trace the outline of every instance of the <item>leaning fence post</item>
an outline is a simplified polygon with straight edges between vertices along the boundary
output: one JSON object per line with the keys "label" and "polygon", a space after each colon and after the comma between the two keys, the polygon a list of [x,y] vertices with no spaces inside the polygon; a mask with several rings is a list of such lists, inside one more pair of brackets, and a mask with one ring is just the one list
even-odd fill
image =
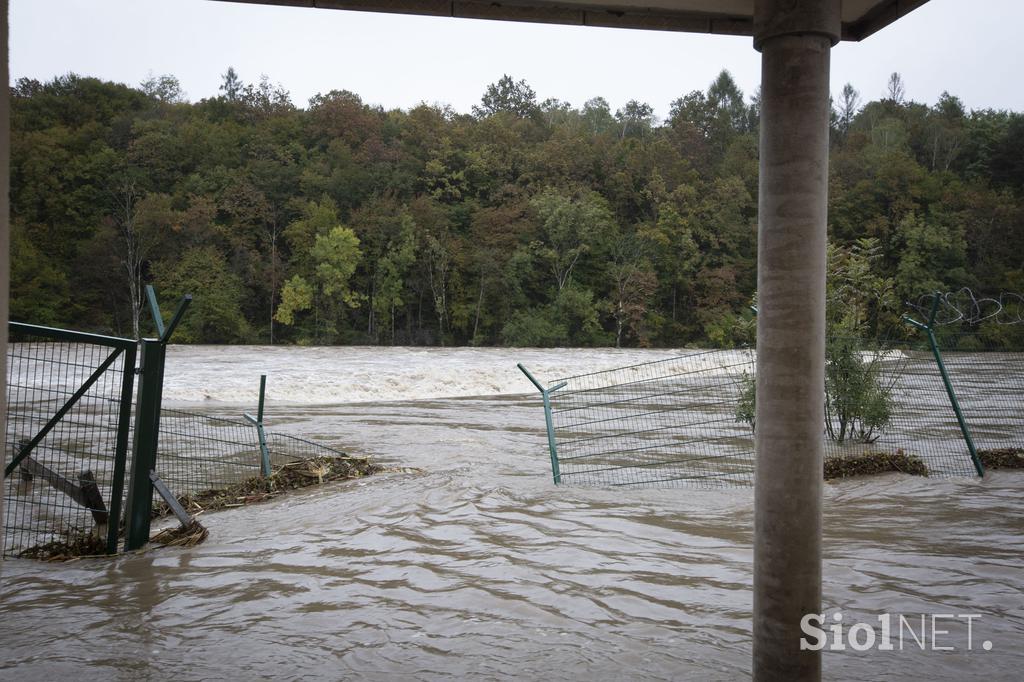
{"label": "leaning fence post", "polygon": [[260,382],[257,415],[255,418],[247,413],[242,416],[256,428],[261,457],[261,472],[263,477],[269,478],[271,474],[271,468],[270,457],[263,422],[265,400],[266,380],[266,374],[260,376]]}
{"label": "leaning fence post", "polygon": [[253,424],[256,429],[261,457],[261,472],[264,477],[270,477],[271,473],[271,468],[269,452],[267,444],[266,437],[262,421],[248,414],[242,416],[248,421]]}
{"label": "leaning fence post", "polygon": [[932,305],[927,323],[922,323],[915,320],[906,315],[902,317],[903,321],[926,333],[931,350],[937,365],[948,396],[978,476],[984,476],[984,469],[979,457],[968,426],[964,417],[943,360],[934,332],[934,323],[941,296],[940,292],[936,292],[933,297]]}
{"label": "leaning fence post", "polygon": [[557,485],[561,483],[561,478],[557,447],[553,423],[553,419],[550,398],[551,392],[565,386],[564,382],[548,389],[543,386],[520,362],[516,365],[541,393],[544,409],[548,443],[554,483]]}
{"label": "leaning fence post", "polygon": [[165,327],[152,286],[147,285],[146,294],[159,338],[141,340],[141,354],[139,364],[140,379],[138,388],[132,463],[125,514],[126,525],[125,538],[125,551],[131,551],[143,547],[149,540],[152,506],[153,486],[150,474],[156,467],[161,405],[167,343],[192,300],[191,294],[182,298],[169,324]]}

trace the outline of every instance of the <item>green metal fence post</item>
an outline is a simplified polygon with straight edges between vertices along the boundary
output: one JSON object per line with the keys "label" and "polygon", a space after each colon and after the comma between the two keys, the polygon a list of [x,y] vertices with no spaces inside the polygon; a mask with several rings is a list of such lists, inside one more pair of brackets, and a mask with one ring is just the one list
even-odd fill
{"label": "green metal fence post", "polygon": [[260,376],[259,398],[258,403],[257,420],[261,425],[263,422],[265,399],[266,381],[266,374]]}
{"label": "green metal fence post", "polygon": [[122,368],[123,372],[115,451],[115,459],[109,510],[107,553],[116,554],[120,528],[121,509],[124,490],[124,481],[129,442],[129,436],[132,412],[132,393],[134,386],[137,348],[132,346],[125,349]]}
{"label": "green metal fence post", "polygon": [[143,339],[140,366],[141,376],[138,388],[133,456],[126,507],[125,551],[131,551],[143,547],[149,539],[152,504],[152,484],[149,473],[155,469],[163,370],[166,347],[159,339]]}
{"label": "green metal fence post", "polygon": [[269,451],[264,428],[261,421],[249,414],[244,414],[243,417],[255,426],[261,455],[261,472],[264,477],[269,477],[271,474],[271,467]]}
{"label": "green metal fence post", "polygon": [[955,414],[975,469],[979,477],[984,476],[984,469],[979,457],[968,426],[964,417],[946,368],[934,333],[934,324],[941,296],[940,292],[935,292],[927,324],[923,324],[904,315],[902,319],[909,324],[925,332],[933,355],[937,365],[946,391]]}
{"label": "green metal fence post", "polygon": [[520,362],[516,365],[541,393],[544,410],[548,444],[551,461],[553,480],[556,485],[561,484],[561,476],[555,435],[550,397],[551,391],[560,388],[566,384],[560,384],[550,389],[545,388]]}
{"label": "green metal fence post", "polygon": [[132,467],[126,507],[125,551],[131,551],[143,547],[149,540],[152,507],[153,485],[150,474],[156,467],[166,350],[166,346],[192,300],[191,294],[183,296],[169,323],[165,327],[153,287],[147,284],[145,292],[159,339],[141,339],[140,378],[136,403],[135,437]]}
{"label": "green metal fence post", "polygon": [[248,414],[243,414],[244,418],[253,424],[256,429],[261,456],[261,472],[264,477],[270,477],[271,471],[270,455],[263,423],[266,383],[266,375],[261,375],[260,383],[257,416],[255,418]]}
{"label": "green metal fence post", "polygon": [[561,477],[552,415],[549,392],[545,389],[542,394],[549,450],[551,459],[553,478],[553,482],[557,485],[561,483]]}

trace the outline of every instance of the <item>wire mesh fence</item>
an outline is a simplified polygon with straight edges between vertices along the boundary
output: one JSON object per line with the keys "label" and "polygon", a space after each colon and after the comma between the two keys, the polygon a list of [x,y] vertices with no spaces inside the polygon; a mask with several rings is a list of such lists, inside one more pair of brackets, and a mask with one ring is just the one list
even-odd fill
{"label": "wire mesh fence", "polygon": [[1019,335],[997,341],[985,339],[970,331],[962,331],[952,334],[940,335],[938,340],[944,362],[969,425],[974,442],[979,450],[1006,448],[1024,448],[1024,339]]}
{"label": "wire mesh fence", "polygon": [[3,555],[17,555],[45,545],[87,543],[93,552],[116,551],[118,520],[123,500],[123,482],[131,426],[130,422],[136,351],[134,341],[10,323],[7,359],[7,395]]}
{"label": "wire mesh fence", "polygon": [[347,453],[323,444],[286,434],[271,432],[267,432],[266,438],[272,469],[300,460],[310,460],[322,458],[341,457],[348,457]]}
{"label": "wire mesh fence", "polygon": [[[175,409],[163,408],[161,412],[160,438],[157,462],[157,473],[174,495],[181,497],[230,488],[262,475],[262,455],[257,427],[252,423],[243,419],[206,415]],[[265,441],[272,471],[299,461],[348,456],[345,452],[320,443],[287,434],[266,432]]]}
{"label": "wire mesh fence", "polygon": [[552,385],[566,384],[550,393],[551,419],[557,438],[557,459],[561,482],[588,485],[640,485],[717,487],[748,484],[752,481],[753,464],[750,429],[736,420],[736,411],[746,380],[753,373],[753,354],[747,350],[693,352],[671,359],[559,379]]}
{"label": "wire mesh fence", "polygon": [[[846,391],[856,394],[849,401],[858,404],[846,414],[848,424],[844,434],[838,409],[826,402],[825,459],[849,458],[874,454],[901,454],[923,464],[931,476],[970,476],[975,474],[975,468],[932,352],[908,345],[876,347],[857,341],[856,359],[873,394],[859,391],[861,381],[852,381],[838,369],[826,365],[826,397],[835,399],[837,392],[842,397],[843,389],[834,386],[847,381]],[[969,418],[969,425],[985,415],[975,414]],[[839,343],[854,343],[851,339]]]}
{"label": "wire mesh fence", "polygon": [[[366,458],[353,457],[323,444],[284,434],[264,434],[261,421],[247,415],[245,420],[160,408],[165,346],[174,322],[159,339],[132,340],[10,322],[7,367],[6,452],[4,460],[3,554],[47,559],[115,552],[122,536],[127,550],[143,546],[149,539],[150,502],[162,502],[150,479],[155,469],[163,493],[182,497],[214,493],[235,487],[273,488],[278,480],[293,488],[376,472]],[[126,485],[129,449],[133,450],[130,487]],[[140,372],[138,406],[133,400],[136,372]],[[174,318],[179,319],[190,299],[184,298]],[[260,411],[262,416],[265,376],[261,378]],[[154,319],[161,318],[154,302]]]}
{"label": "wire mesh fence", "polygon": [[[756,361],[752,350],[712,350],[686,353],[675,358],[558,379],[541,389],[550,407],[549,445],[557,483],[599,486],[718,487],[745,486],[753,483]],[[878,346],[853,339],[831,339],[827,345],[825,423],[822,428],[826,460],[838,464],[859,457],[903,457],[934,476],[970,476],[976,473],[971,454],[935,357],[925,343]],[[978,450],[1024,446],[1024,350],[987,350],[974,334],[943,336],[943,357],[968,429]]]}
{"label": "wire mesh fence", "polygon": [[199,414],[181,410],[164,408],[161,413],[157,462],[157,473],[175,495],[182,496],[209,490],[225,488],[261,474],[261,454],[256,429],[245,420]]}

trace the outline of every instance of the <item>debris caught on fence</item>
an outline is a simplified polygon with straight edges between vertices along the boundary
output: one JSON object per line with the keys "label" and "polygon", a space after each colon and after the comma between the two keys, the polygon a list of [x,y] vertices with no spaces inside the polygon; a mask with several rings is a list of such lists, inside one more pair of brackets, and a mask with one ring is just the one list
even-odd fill
{"label": "debris caught on fence", "polygon": [[87,531],[76,528],[69,528],[60,533],[60,538],[28,548],[19,553],[19,557],[51,562],[57,562],[66,561],[89,557],[107,556],[106,538],[97,536],[92,530]]}
{"label": "debris caught on fence", "polygon": [[[310,459],[293,461],[282,465],[267,478],[255,476],[230,486],[179,496],[178,501],[193,516],[201,513],[251,504],[268,500],[288,491],[339,480],[359,478],[380,472],[383,468],[367,459],[349,456],[323,456]],[[161,503],[154,506],[154,517],[165,516],[172,513],[169,505]]]}
{"label": "debris caught on fence", "polygon": [[979,450],[978,455],[986,469],[1024,468],[1024,448],[1003,448],[999,449]]}
{"label": "debris caught on fence", "polygon": [[180,525],[162,530],[150,539],[150,543],[166,546],[191,547],[199,544],[207,539],[209,532],[207,528],[193,518],[187,525]]}
{"label": "debris caught on fence", "polygon": [[867,475],[895,472],[921,476],[929,476],[929,470],[920,457],[897,450],[896,452],[868,451],[853,455],[826,458],[824,462],[824,479],[836,479]]}

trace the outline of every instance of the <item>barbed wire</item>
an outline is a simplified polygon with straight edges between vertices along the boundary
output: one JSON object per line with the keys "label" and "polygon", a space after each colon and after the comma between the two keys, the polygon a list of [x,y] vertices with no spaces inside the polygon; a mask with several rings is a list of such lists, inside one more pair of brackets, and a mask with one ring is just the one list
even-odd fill
{"label": "barbed wire", "polygon": [[[939,294],[940,300],[935,320],[935,326],[947,326],[955,324],[964,324],[972,326],[987,322],[1003,325],[1011,325],[1024,324],[1024,294],[1009,292],[1002,292],[993,297],[976,295],[970,288],[964,287],[956,291]],[[935,294],[921,295],[916,302],[907,302],[907,306],[926,319],[930,313]]]}

